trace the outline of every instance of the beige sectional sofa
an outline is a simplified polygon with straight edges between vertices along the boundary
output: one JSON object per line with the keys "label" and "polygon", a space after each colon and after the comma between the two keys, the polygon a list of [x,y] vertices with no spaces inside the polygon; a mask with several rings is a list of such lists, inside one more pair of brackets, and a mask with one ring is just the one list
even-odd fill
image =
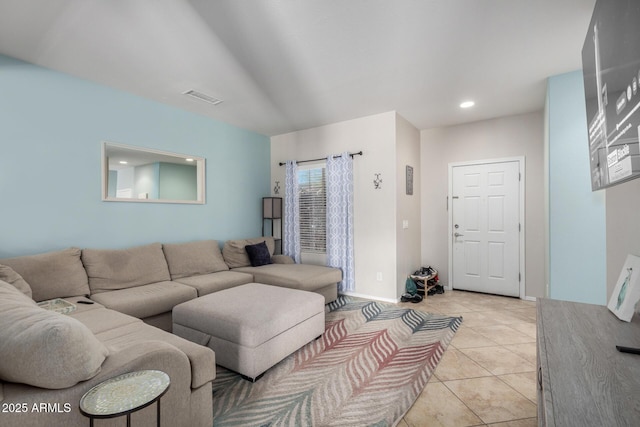
{"label": "beige sectional sofa", "polygon": [[274,263],[255,267],[252,267],[244,246],[264,241],[271,255],[274,251],[274,243],[273,238],[256,238],[258,239],[230,240],[225,242],[222,252],[225,262],[233,273],[243,273],[252,275],[252,281],[260,283],[319,293],[325,297],[325,304],[337,299],[337,283],[342,280],[342,273],[338,269],[306,264],[295,264],[290,257],[281,255],[272,255],[271,259]]}
{"label": "beige sectional sofa", "polygon": [[[171,310],[180,303],[221,290],[252,282],[257,282],[318,292],[329,302],[337,298],[337,284],[342,278],[340,270],[324,267],[292,264],[288,257],[273,255],[273,238],[227,241],[221,253],[217,242],[212,240],[173,244],[154,244],[118,250],[79,249],[74,248],[42,254],[0,260],[0,408],[0,426],[88,425],[88,420],[77,410],[80,397],[94,385],[125,372],[146,369],[158,369],[168,373],[172,381],[169,390],[162,398],[162,425],[181,426],[212,426],[211,382],[215,377],[215,355],[212,350],[171,334]],[[265,241],[274,264],[253,267],[244,247]],[[65,315],[42,309],[35,303],[58,298],[75,305],[75,310]],[[132,414],[133,426],[155,425],[155,405]],[[120,425],[121,420],[100,420],[100,425]],[[78,301],[94,301],[84,305]]]}

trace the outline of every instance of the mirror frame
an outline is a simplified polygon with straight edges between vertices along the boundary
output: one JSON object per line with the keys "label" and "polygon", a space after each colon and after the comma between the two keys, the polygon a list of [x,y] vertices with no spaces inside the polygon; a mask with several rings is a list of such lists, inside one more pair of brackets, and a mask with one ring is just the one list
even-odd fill
{"label": "mirror frame", "polygon": [[[102,173],[102,201],[117,202],[150,203],[194,204],[206,204],[205,176],[205,158],[196,156],[182,154],[135,146],[128,145],[106,141],[102,141],[102,157],[101,161]],[[196,167],[197,200],[150,199],[108,197],[108,185],[109,169],[107,151],[107,146],[118,148],[123,148],[129,150],[156,155],[174,157],[178,159],[193,158]]]}

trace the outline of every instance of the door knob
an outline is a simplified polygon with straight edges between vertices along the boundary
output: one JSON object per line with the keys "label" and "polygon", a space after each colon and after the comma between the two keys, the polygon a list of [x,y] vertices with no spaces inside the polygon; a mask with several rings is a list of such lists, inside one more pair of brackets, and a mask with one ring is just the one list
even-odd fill
{"label": "door knob", "polygon": [[463,234],[456,232],[455,234],[454,232],[454,237],[457,237],[464,236]]}

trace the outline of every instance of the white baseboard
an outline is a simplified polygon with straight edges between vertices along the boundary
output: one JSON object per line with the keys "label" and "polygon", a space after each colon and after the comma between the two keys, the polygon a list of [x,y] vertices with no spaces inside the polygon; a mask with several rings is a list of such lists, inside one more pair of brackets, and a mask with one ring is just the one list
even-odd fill
{"label": "white baseboard", "polygon": [[376,296],[367,295],[353,292],[340,292],[341,295],[351,296],[354,297],[367,299],[391,303],[397,303],[400,301],[399,299],[383,298]]}
{"label": "white baseboard", "polygon": [[[537,298],[536,297],[528,296],[523,296],[525,297],[521,298],[523,300],[536,302],[537,300]],[[449,284],[445,284],[447,285],[443,285],[444,289],[449,291],[453,290],[451,285]],[[441,283],[440,283],[441,285],[443,284]]]}
{"label": "white baseboard", "polygon": [[[352,296],[354,297],[372,300],[391,303],[399,303],[400,299],[385,298],[363,294],[352,292],[339,292],[340,295]],[[535,302],[537,301],[537,297],[528,296],[524,296],[523,300]],[[444,286],[445,290],[451,291],[453,289],[449,286]]]}

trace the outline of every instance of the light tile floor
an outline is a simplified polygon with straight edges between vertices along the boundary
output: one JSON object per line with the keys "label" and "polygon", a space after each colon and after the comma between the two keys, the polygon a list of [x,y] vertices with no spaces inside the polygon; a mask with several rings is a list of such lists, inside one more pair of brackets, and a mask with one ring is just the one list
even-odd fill
{"label": "light tile floor", "polygon": [[400,423],[398,427],[459,427],[468,426],[523,427],[536,426],[536,313],[535,302],[506,297],[459,291],[447,291],[443,294],[430,295],[420,303],[400,303],[428,312],[463,317],[463,322],[423,392]]}

